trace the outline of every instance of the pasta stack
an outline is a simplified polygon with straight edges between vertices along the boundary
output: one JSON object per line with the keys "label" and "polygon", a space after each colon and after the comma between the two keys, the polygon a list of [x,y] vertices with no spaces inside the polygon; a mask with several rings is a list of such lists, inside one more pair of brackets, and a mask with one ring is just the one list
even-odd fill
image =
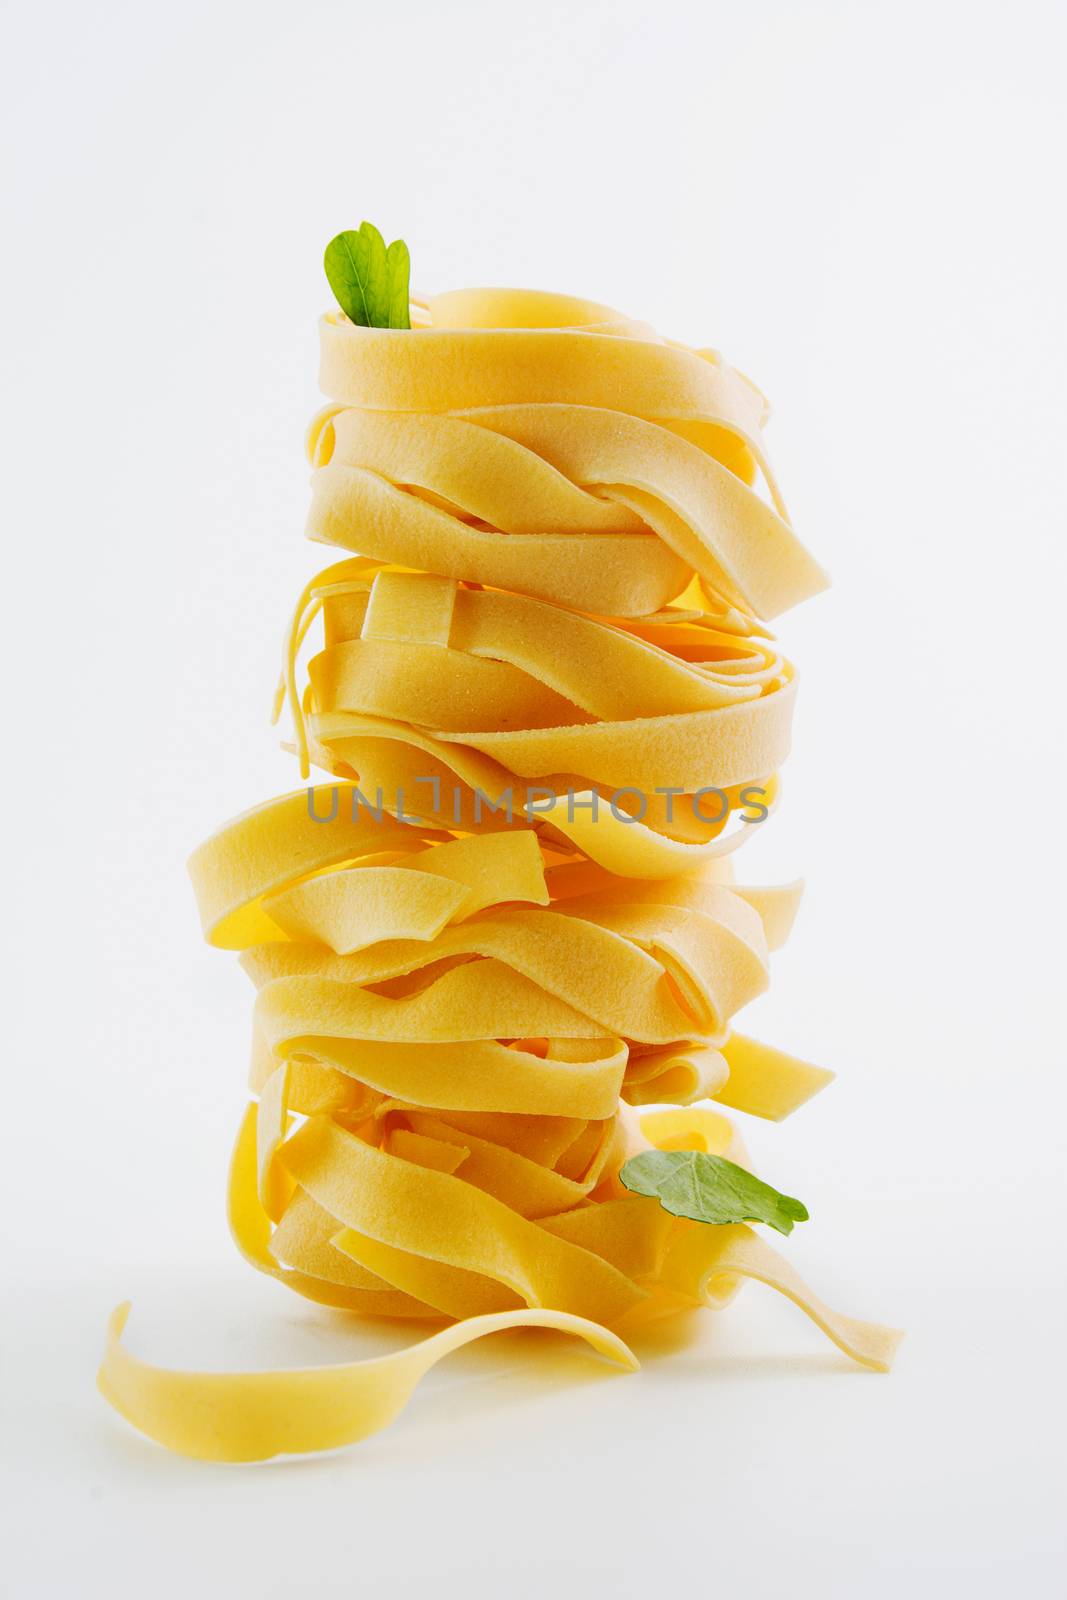
{"label": "pasta stack", "polygon": [[250,1103],[231,1172],[230,1221],[245,1256],[304,1296],[352,1312],[451,1324],[401,1354],[322,1372],[219,1376],[165,1373],[133,1360],[120,1344],[118,1312],[101,1381],[106,1394],[140,1427],[187,1453],[245,1459],[361,1438],[395,1413],[424,1367],[458,1343],[502,1326],[532,1322],[576,1332],[625,1365],[633,1361],[618,1335],[650,1316],[695,1303],[722,1305],[751,1276],[789,1295],[857,1362],[887,1367],[897,1335],[830,1311],[749,1225],[696,1222],[621,1184],[620,1166],[642,1149],[701,1150],[748,1163],[725,1107],[778,1120],[819,1090],[831,1075],[735,1031],[733,1017],[768,984],[768,955],[789,935],[800,887],[754,888],[736,883],[732,854],[775,803],[778,770],[787,755],[795,683],[766,622],[823,587],[825,576],[794,535],[762,444],[764,397],[713,351],[687,349],[601,306],[555,294],[466,290],[417,303],[411,330],[356,327],[338,312],[321,321],[321,384],[329,400],[308,431],[313,486],[308,535],[348,554],[315,577],[298,600],[289,632],[283,682],[304,777],[317,766],[329,779],[265,804],[228,825],[196,851],[190,865],[207,939],[240,955],[256,990]]}

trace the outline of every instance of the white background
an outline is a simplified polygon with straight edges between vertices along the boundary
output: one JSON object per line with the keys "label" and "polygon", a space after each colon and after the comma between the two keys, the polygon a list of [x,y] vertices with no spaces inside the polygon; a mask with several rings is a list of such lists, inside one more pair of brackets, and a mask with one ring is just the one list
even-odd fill
{"label": "white background", "polygon": [[[1053,4],[419,3],[73,4],[3,6],[2,129],[11,174],[2,270],[7,785],[5,1200],[5,1563],[14,1596],[645,1595],[654,1587],[747,1596],[1052,1595],[1062,1582],[1064,1011],[1062,896],[1064,517],[1063,7]],[[196,1465],[168,1456],[113,1417],[91,1387],[108,1308],[132,1295],[131,1345],[165,1362],[208,1366],[341,1359],[369,1342],[257,1278],[232,1254],[221,1212],[227,1148],[244,1096],[250,989],[229,958],[201,946],[183,857],[216,822],[298,782],[265,719],[283,621],[298,585],[326,558],[300,540],[307,494],[300,432],[312,409],[325,240],[366,216],[410,244],[419,289],[502,282],[582,292],[725,352],[774,398],[770,446],[797,525],[837,582],[781,626],[803,681],[784,809],[748,851],[749,879],[808,876],[807,905],[751,1031],[839,1070],[839,1083],[787,1125],[745,1127],[754,1155],[814,1213],[787,1251],[835,1305],[910,1329],[894,1376],[852,1370],[793,1309],[754,1286],[727,1312],[665,1336],[637,1378],[617,1378],[562,1342],[496,1340],[439,1368],[390,1431],[340,1456],[257,1469]]]}

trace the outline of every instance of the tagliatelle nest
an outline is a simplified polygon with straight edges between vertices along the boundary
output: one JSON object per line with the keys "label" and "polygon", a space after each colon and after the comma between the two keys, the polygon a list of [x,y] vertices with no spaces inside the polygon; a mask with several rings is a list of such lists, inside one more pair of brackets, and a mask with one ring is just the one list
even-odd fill
{"label": "tagliatelle nest", "polygon": [[[312,537],[354,552],[309,583],[293,615],[284,677],[301,759],[325,770],[331,782],[269,802],[231,823],[196,851],[190,866],[207,938],[240,956],[256,987],[252,1091],[231,1171],[230,1216],[239,1247],[256,1266],[313,1300],[363,1314],[454,1322],[400,1354],[318,1371],[232,1375],[167,1372],[136,1361],[119,1342],[124,1310],[114,1320],[100,1385],[119,1410],[150,1435],[188,1454],[240,1460],[329,1447],[367,1435],[396,1413],[427,1366],[470,1338],[521,1323],[572,1331],[623,1364],[635,1364],[619,1335],[645,1317],[696,1303],[722,1305],[748,1277],[789,1295],[857,1362],[886,1368],[899,1335],[828,1310],[752,1227],[679,1217],[619,1182],[623,1162],[645,1148],[706,1151],[748,1166],[736,1133],[718,1105],[777,1120],[808,1099],[831,1075],[733,1030],[733,1016],[768,984],[768,955],[789,933],[800,889],[738,887],[730,856],[776,801],[776,772],[787,754],[795,679],[763,622],[818,590],[826,580],[792,532],[762,448],[762,396],[712,352],[684,349],[601,308],[558,296],[474,290],[429,301],[411,330],[360,328],[335,315],[322,321],[322,385],[331,402],[311,426]],[[323,641],[300,684],[301,649],[321,617]]]}

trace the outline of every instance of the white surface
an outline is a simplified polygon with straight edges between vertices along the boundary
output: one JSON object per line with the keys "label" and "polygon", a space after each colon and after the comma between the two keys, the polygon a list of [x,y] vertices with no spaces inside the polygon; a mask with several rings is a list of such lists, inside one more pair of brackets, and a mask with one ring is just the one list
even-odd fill
{"label": "white surface", "polygon": [[[6,1203],[6,1565],[13,1595],[646,1594],[663,1580],[744,1596],[1052,1595],[1060,1589],[1063,1362],[1062,646],[1063,610],[1063,9],[1055,4],[790,5],[204,4],[5,7],[1,113],[13,167],[2,285],[9,727],[7,976]],[[745,1127],[754,1154],[814,1215],[786,1248],[831,1302],[911,1330],[891,1379],[851,1370],[794,1311],[755,1286],[678,1351],[617,1380],[569,1345],[497,1343],[440,1368],[392,1430],[341,1457],[255,1470],[197,1466],[169,1457],[125,1428],[91,1389],[107,1309],[132,1294],[134,1347],[178,1364],[335,1359],[364,1344],[244,1268],[223,1233],[223,1168],[243,1094],[250,996],[231,961],[200,946],[182,859],[215,822],[297,781],[264,721],[281,627],[296,587],[320,560],[300,539],[307,493],[300,432],[315,403],[315,317],[328,298],[318,262],[327,237],[366,216],[410,241],[420,288],[516,282],[583,292],[727,351],[776,401],[769,443],[799,529],[836,576],[836,589],[784,620],[781,637],[804,677],[785,806],[745,863],[753,880],[806,873],[810,898],[752,1030],[840,1070],[836,1086],[787,1125]]]}

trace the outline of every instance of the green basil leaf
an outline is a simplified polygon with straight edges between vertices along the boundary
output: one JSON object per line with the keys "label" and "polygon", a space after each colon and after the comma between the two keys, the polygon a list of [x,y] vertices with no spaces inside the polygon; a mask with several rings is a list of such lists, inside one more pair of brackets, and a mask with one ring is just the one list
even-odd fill
{"label": "green basil leaf", "polygon": [[324,257],[325,272],[336,299],[350,321],[361,326],[405,329],[410,327],[409,308],[410,257],[406,244],[398,239],[387,247],[381,234],[369,223],[363,222],[359,230],[348,230],[337,235],[327,246]]}
{"label": "green basil leaf", "polygon": [[783,1195],[738,1165],[719,1156],[699,1151],[646,1151],[625,1162],[619,1175],[624,1186],[635,1193],[657,1198],[664,1209],[674,1215],[706,1223],[720,1225],[752,1221],[766,1224],[788,1235],[796,1221],[808,1220],[808,1211],[799,1200]]}
{"label": "green basil leaf", "polygon": [[396,329],[410,329],[410,257],[408,247],[404,241],[396,240],[388,246],[386,254],[386,270],[388,287],[389,317],[388,327]]}

